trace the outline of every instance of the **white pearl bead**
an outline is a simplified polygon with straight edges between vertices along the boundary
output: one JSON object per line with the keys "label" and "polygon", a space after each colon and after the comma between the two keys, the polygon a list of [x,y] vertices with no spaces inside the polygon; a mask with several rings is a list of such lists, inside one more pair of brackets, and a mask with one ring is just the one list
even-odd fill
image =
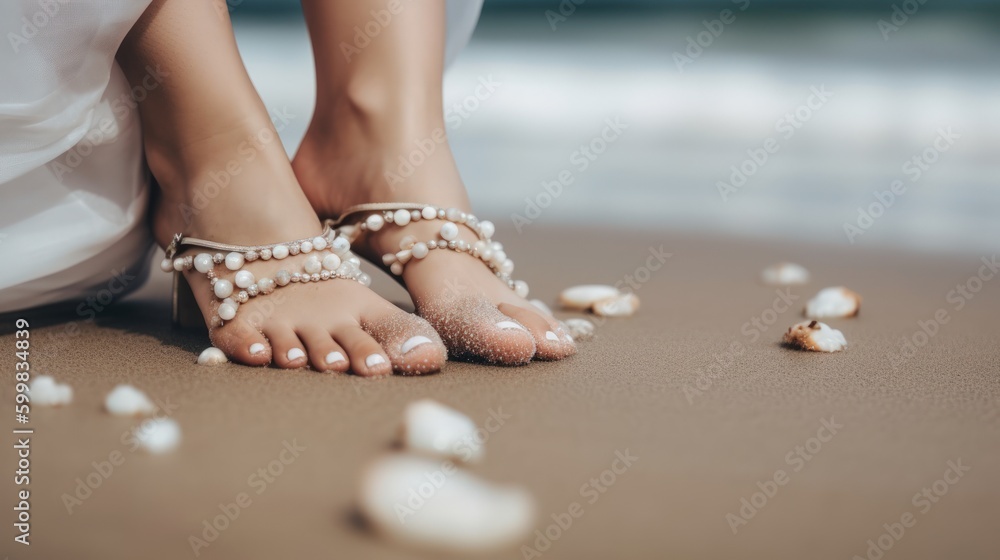
{"label": "white pearl bead", "polygon": [[411,253],[414,258],[418,259],[422,259],[428,255],[429,250],[426,244],[422,242],[418,242],[413,245],[411,249]]}
{"label": "white pearl bead", "polygon": [[254,274],[246,270],[242,270],[237,272],[234,279],[237,287],[245,289],[254,284],[256,280]]}
{"label": "white pearl bead", "polygon": [[356,256],[352,255],[346,260],[349,262],[356,268],[359,268],[361,264],[361,259]]}
{"label": "white pearl bead", "polygon": [[341,258],[335,254],[329,254],[325,256],[322,262],[322,267],[329,271],[334,271],[338,269],[342,263]]}
{"label": "white pearl bead", "polygon": [[389,266],[396,261],[395,253],[387,253],[382,256],[382,261],[385,266]]}
{"label": "white pearl bead", "polygon": [[412,254],[410,250],[403,250],[396,253],[397,262],[402,265],[405,265],[411,258]]}
{"label": "white pearl bead", "polygon": [[310,241],[303,241],[300,245],[300,249],[302,253],[308,253],[312,251],[314,247],[312,242]]}
{"label": "white pearl bead", "polygon": [[527,283],[522,280],[516,280],[514,283],[514,290],[516,294],[520,297],[525,298],[528,296],[529,290]]}
{"label": "white pearl bead", "polygon": [[349,277],[353,275],[357,268],[354,264],[349,261],[344,261],[341,265],[337,270],[337,274],[343,277]]}
{"label": "white pearl bead", "polygon": [[422,215],[421,211],[417,210],[413,210],[410,212],[411,216],[411,221],[416,221],[421,219]]}
{"label": "white pearl bead", "polygon": [[448,222],[441,226],[440,233],[441,237],[446,240],[449,241],[456,239],[458,235],[458,229],[457,225],[451,222]]}
{"label": "white pearl bead", "polygon": [[313,248],[316,250],[324,250],[328,245],[327,240],[321,236],[316,236],[312,241]]}
{"label": "white pearl bead", "polygon": [[278,271],[275,275],[275,281],[278,286],[285,286],[289,283],[291,278],[291,274],[286,270],[283,269]]}
{"label": "white pearl bead", "polygon": [[234,318],[237,310],[236,307],[227,303],[225,303],[219,306],[218,313],[219,317],[224,320],[230,320]]}
{"label": "white pearl bead", "polygon": [[506,259],[500,266],[500,272],[508,275],[512,273],[514,269],[514,262],[510,259]]}
{"label": "white pearl bead", "polygon": [[390,271],[395,275],[401,275],[403,271],[403,265],[398,262],[394,262],[390,267]]}
{"label": "white pearl bead", "polygon": [[173,260],[172,266],[174,270],[179,272],[184,270],[184,259],[179,257]]}
{"label": "white pearl bead", "polygon": [[173,264],[173,260],[165,258],[160,262],[160,267],[163,272],[170,272],[174,271]]}
{"label": "white pearl bead", "polygon": [[491,260],[493,262],[498,265],[501,265],[507,258],[506,253],[500,249],[499,251],[495,251]]}
{"label": "white pearl bead", "polygon": [[334,253],[342,257],[350,250],[350,242],[344,237],[338,237],[331,243],[331,248]]}
{"label": "white pearl bead", "polygon": [[371,277],[365,273],[361,273],[356,279],[364,286],[368,287],[371,285],[372,281]]}
{"label": "white pearl bead", "polygon": [[492,241],[494,242],[491,242],[491,246],[494,251],[499,251],[503,250],[503,246],[502,243],[496,241]]}
{"label": "white pearl bead", "polygon": [[218,279],[214,286],[214,294],[219,298],[226,298],[233,294],[233,285],[230,281],[223,279]]}
{"label": "white pearl bead", "polygon": [[486,238],[490,238],[494,235],[495,231],[495,227],[493,223],[489,221],[482,221],[479,225],[480,232],[482,236]]}
{"label": "white pearl bead", "polygon": [[416,242],[416,238],[411,235],[406,235],[400,242],[398,247],[402,250],[406,250],[411,248]]}
{"label": "white pearl bead", "polygon": [[260,258],[264,260],[268,260],[272,257],[272,253],[271,249],[265,248],[260,251]]}
{"label": "white pearl bead", "polygon": [[276,245],[272,250],[272,254],[273,258],[278,259],[282,259],[286,258],[289,254],[289,248],[285,245]]}
{"label": "white pearl bead", "polygon": [[206,273],[214,269],[214,262],[211,254],[205,253],[200,253],[194,257],[194,266],[197,271],[201,273]]}
{"label": "white pearl bead", "polygon": [[319,273],[322,268],[322,264],[320,260],[316,255],[312,255],[305,261],[304,265],[304,269],[306,273],[312,274]]}
{"label": "white pearl bead", "polygon": [[450,208],[446,210],[445,218],[451,221],[455,222],[459,221],[462,212],[456,208]]}
{"label": "white pearl bead", "polygon": [[491,247],[487,247],[480,251],[480,256],[479,254],[480,259],[486,262],[490,262],[493,258],[494,252]]}
{"label": "white pearl bead", "polygon": [[384,224],[384,220],[381,216],[377,214],[373,214],[366,219],[366,227],[371,231],[378,231],[382,228]]}
{"label": "white pearl bead", "polygon": [[434,207],[428,206],[422,209],[421,212],[423,219],[430,220],[437,218],[437,211]]}
{"label": "white pearl bead", "polygon": [[401,209],[395,212],[393,217],[394,219],[394,223],[399,226],[404,226],[410,223],[411,218],[410,211]]}
{"label": "white pearl bead", "polygon": [[257,285],[260,292],[264,294],[269,294],[273,292],[276,286],[275,280],[265,277],[258,280]]}
{"label": "white pearl bead", "polygon": [[239,253],[235,252],[231,252],[225,256],[225,265],[228,269],[233,271],[238,270],[244,265],[245,259],[243,255]]}

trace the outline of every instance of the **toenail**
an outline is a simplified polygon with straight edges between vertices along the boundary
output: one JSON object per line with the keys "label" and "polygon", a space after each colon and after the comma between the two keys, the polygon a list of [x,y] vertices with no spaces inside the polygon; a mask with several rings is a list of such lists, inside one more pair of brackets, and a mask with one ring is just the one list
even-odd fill
{"label": "toenail", "polygon": [[367,357],[365,362],[367,367],[371,368],[372,367],[385,363],[385,358],[378,354],[372,354]]}
{"label": "toenail", "polygon": [[305,356],[305,352],[301,349],[296,347],[297,348],[292,348],[288,350],[287,354],[287,358],[289,362],[296,360]]}
{"label": "toenail", "polygon": [[265,345],[261,343],[253,343],[249,348],[249,352],[251,355],[255,355],[263,353],[266,351]]}
{"label": "toenail", "polygon": [[401,348],[402,353],[407,353],[416,347],[420,345],[433,342],[428,337],[417,335],[404,342]]}
{"label": "toenail", "polygon": [[511,329],[515,329],[525,331],[527,330],[524,327],[517,323],[512,321],[501,321],[496,324],[497,327],[503,330]]}
{"label": "toenail", "polygon": [[341,352],[337,351],[333,351],[325,356],[325,361],[329,366],[338,362],[346,361],[345,357]]}
{"label": "toenail", "polygon": [[547,331],[545,336],[547,340],[555,341],[559,342],[559,337],[552,331]]}

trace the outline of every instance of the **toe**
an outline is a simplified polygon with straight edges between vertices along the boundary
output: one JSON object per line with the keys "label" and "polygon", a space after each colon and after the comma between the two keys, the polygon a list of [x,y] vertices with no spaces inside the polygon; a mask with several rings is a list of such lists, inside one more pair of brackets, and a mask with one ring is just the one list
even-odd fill
{"label": "toe", "polygon": [[232,322],[222,327],[210,330],[210,336],[213,346],[221,350],[234,362],[254,366],[264,366],[270,363],[272,358],[272,348],[263,334],[255,328],[243,322]]}
{"label": "toe", "polygon": [[305,345],[290,327],[276,327],[271,329],[265,329],[264,333],[270,341],[273,349],[274,359],[274,363],[279,367],[289,369],[305,367],[308,363],[308,359],[304,349]]}
{"label": "toe", "polygon": [[389,312],[372,318],[365,318],[362,324],[363,328],[377,341],[388,356],[395,372],[404,375],[416,375],[435,372],[441,369],[447,360],[447,351],[439,336],[426,321],[414,315],[394,309]]}
{"label": "toe", "polygon": [[338,344],[346,350],[352,373],[363,376],[375,376],[392,374],[392,366],[387,356],[378,342],[358,325],[353,325],[334,330],[334,337]]}
{"label": "toe", "polygon": [[527,327],[534,338],[537,346],[535,357],[544,360],[556,360],[564,358],[576,352],[576,346],[572,339],[558,323],[554,318],[547,317],[535,308],[528,308],[502,302],[498,307],[500,311]]}
{"label": "toe", "polygon": [[307,354],[312,368],[319,372],[345,372],[350,368],[344,350],[334,341],[332,336],[327,330],[320,327],[307,327],[297,330],[298,338],[305,344]]}
{"label": "toe", "polygon": [[451,301],[446,304],[425,304],[420,306],[421,313],[439,333],[450,354],[458,358],[507,365],[522,365],[528,363],[535,354],[536,348],[535,341],[528,329],[513,318],[505,315],[485,298],[472,297],[457,301]]}

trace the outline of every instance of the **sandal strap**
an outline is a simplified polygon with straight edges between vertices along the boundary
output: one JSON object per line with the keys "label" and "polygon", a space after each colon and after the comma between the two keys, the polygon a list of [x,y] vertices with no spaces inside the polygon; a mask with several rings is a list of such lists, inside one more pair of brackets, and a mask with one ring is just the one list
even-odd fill
{"label": "sandal strap", "polygon": [[353,215],[365,212],[375,212],[405,210],[419,210],[432,205],[420,203],[365,203],[352,206],[346,209],[339,217],[330,219],[326,223],[331,227],[337,227],[344,224]]}
{"label": "sandal strap", "polygon": [[248,246],[220,243],[188,236],[179,233],[175,234],[170,244],[165,250],[167,258],[173,258],[175,254],[181,251],[186,247],[198,247],[207,249],[220,251],[245,253],[252,252],[259,252],[265,249],[272,249],[279,245],[288,245],[301,244],[307,241],[311,241],[317,237],[327,238],[333,229],[331,225],[326,224],[322,232],[317,236],[309,237],[287,242],[282,242],[264,245]]}

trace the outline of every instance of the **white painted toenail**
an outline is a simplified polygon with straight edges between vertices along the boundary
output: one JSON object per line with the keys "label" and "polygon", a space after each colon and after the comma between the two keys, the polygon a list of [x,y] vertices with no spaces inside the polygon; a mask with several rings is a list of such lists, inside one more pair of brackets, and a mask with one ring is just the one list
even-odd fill
{"label": "white painted toenail", "polygon": [[401,348],[403,354],[407,353],[416,347],[423,344],[432,342],[428,337],[417,335],[404,342]]}
{"label": "white painted toenail", "polygon": [[496,324],[497,327],[503,330],[511,329],[515,329],[525,331],[527,330],[524,327],[517,323],[512,321],[501,321]]}
{"label": "white painted toenail", "polygon": [[547,340],[555,341],[559,342],[559,337],[552,331],[547,331],[545,336]]}
{"label": "white painted toenail", "polygon": [[266,351],[265,345],[261,343],[253,343],[249,348],[249,353],[252,355],[263,353]]}
{"label": "white painted toenail", "polygon": [[305,356],[305,352],[301,349],[296,347],[297,348],[292,348],[288,350],[287,354],[287,358],[289,362],[296,360]]}
{"label": "white painted toenail", "polygon": [[378,354],[372,354],[367,357],[365,362],[367,367],[373,367],[385,363],[385,358]]}
{"label": "white painted toenail", "polygon": [[326,355],[325,359],[326,363],[331,365],[338,362],[346,361],[345,357],[341,352],[337,351],[333,351]]}

